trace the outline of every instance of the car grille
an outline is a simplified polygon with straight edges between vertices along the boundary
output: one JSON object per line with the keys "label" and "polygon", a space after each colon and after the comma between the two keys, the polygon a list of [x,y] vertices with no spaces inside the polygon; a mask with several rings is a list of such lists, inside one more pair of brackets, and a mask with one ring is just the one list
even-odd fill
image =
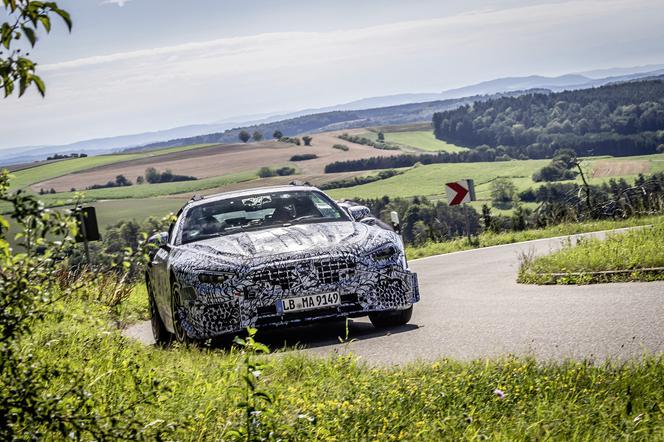
{"label": "car grille", "polygon": [[311,276],[312,270],[320,284],[333,284],[345,279],[353,277],[355,273],[356,264],[352,260],[329,258],[327,259],[312,261],[304,261],[284,266],[269,266],[254,272],[251,277],[252,281],[257,284],[279,286],[284,290],[288,290],[292,288],[302,276]]}

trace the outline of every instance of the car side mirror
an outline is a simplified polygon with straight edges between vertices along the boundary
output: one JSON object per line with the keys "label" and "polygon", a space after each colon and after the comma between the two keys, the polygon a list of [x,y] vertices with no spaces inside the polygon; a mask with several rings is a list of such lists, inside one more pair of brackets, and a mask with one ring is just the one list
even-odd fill
{"label": "car side mirror", "polygon": [[364,206],[352,206],[348,208],[348,211],[350,215],[353,219],[355,221],[359,221],[366,217],[370,216],[370,211],[368,207]]}
{"label": "car side mirror", "polygon": [[148,239],[148,243],[153,244],[158,247],[161,247],[167,244],[168,244],[169,234],[168,232],[160,232],[153,235]]}

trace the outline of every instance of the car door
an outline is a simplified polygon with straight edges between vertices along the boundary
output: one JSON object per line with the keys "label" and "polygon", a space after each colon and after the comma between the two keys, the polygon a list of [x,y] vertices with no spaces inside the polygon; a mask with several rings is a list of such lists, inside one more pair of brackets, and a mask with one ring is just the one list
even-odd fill
{"label": "car door", "polygon": [[160,313],[161,317],[165,324],[170,324],[171,311],[170,306],[171,302],[170,297],[170,285],[168,275],[168,260],[170,253],[170,245],[166,244],[159,248],[152,258],[150,266],[151,281],[153,285],[155,300]]}

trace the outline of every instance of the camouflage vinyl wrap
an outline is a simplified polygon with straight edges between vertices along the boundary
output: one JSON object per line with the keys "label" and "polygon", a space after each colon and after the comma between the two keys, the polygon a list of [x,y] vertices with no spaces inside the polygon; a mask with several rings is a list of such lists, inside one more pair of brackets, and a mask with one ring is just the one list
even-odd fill
{"label": "camouflage vinyl wrap", "polygon": [[[420,300],[416,275],[408,270],[400,238],[394,232],[352,221],[303,225],[228,236],[175,247],[171,252],[169,267],[181,291],[182,304],[175,315],[190,338],[202,339],[240,331],[250,326],[255,327],[294,325],[321,319],[363,316],[370,312],[405,309]],[[338,306],[287,313],[283,313],[282,300],[297,297],[338,292],[341,302]],[[212,276],[217,280],[210,283],[199,275]]]}

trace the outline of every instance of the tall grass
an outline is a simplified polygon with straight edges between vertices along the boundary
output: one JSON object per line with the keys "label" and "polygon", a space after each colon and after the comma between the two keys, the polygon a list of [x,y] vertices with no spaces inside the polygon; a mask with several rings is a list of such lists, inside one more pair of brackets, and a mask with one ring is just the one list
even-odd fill
{"label": "tall grass", "polygon": [[517,232],[505,232],[499,233],[485,232],[476,237],[472,245],[465,237],[449,241],[428,243],[424,245],[415,247],[410,246],[405,249],[409,259],[416,259],[429,256],[479,248],[547,238],[628,227],[640,226],[664,222],[664,216],[660,215],[614,221],[606,220],[580,223],[567,223],[541,229],[534,229]]}
{"label": "tall grass", "polygon": [[[664,279],[664,272],[650,272],[641,270],[664,267],[664,219],[652,227],[621,233],[612,234],[603,240],[590,238],[568,243],[563,249],[547,256],[525,259],[520,268],[519,282],[544,283],[556,282],[569,284],[612,281],[630,281]],[[596,275],[593,273],[612,271],[623,271],[627,269],[631,272],[625,272]],[[565,277],[552,277],[554,273],[568,274]]]}
{"label": "tall grass", "polygon": [[[662,357],[646,356],[641,361],[596,363],[588,361],[549,363],[513,357],[465,362],[444,359],[431,363],[415,363],[400,367],[374,367],[351,356],[312,357],[296,351],[257,357],[262,369],[252,371],[249,381],[271,398],[248,418],[246,406],[247,356],[238,349],[180,347],[165,349],[146,347],[122,337],[109,320],[109,308],[91,301],[76,300],[60,305],[56,313],[25,342],[25,351],[34,352],[54,365],[67,364],[84,375],[81,380],[93,396],[104,398],[104,404],[111,410],[133,402],[137,393],[133,378],[160,386],[160,392],[152,403],[138,403],[134,412],[155,425],[174,429],[176,440],[226,440],[235,438],[246,425],[251,425],[253,437],[274,440],[433,440],[491,439],[502,440],[578,439],[585,440],[612,439],[654,440],[664,438],[664,361]],[[51,385],[52,393],[56,394],[70,387],[66,379]]]}

